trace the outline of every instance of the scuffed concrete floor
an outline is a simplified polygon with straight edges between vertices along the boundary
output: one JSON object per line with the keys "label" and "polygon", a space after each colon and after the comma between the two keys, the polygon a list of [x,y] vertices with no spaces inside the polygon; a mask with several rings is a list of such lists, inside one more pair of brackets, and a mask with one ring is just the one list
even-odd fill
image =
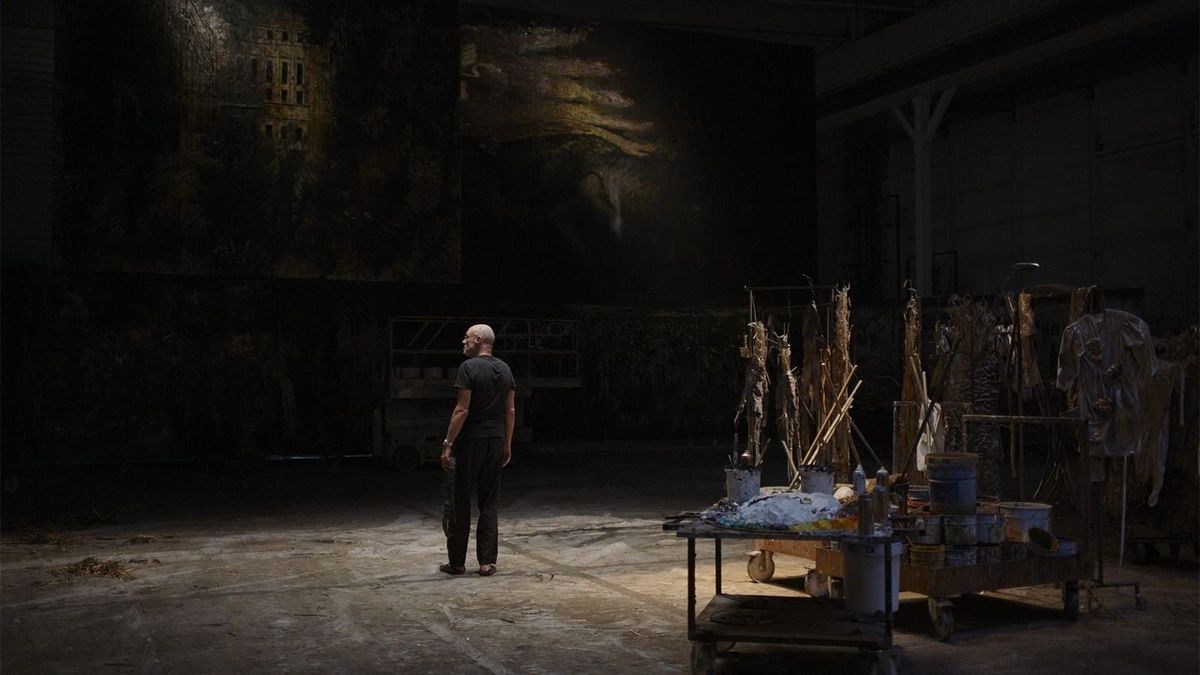
{"label": "scuffed concrete floor", "polygon": [[[720,449],[579,445],[526,452],[504,474],[499,572],[495,577],[448,577],[435,570],[444,559],[439,470],[429,469],[402,476],[364,464],[295,464],[202,470],[188,466],[24,477],[20,492],[6,496],[0,566],[0,670],[7,674],[69,672],[410,672],[465,673],[687,672],[689,657],[684,615],[686,570],[684,541],[660,530],[661,516],[709,504],[722,493]],[[957,604],[958,631],[949,644],[930,638],[923,599],[907,599],[898,614],[896,639],[902,672],[956,673],[1121,672],[1196,672],[1198,664],[1198,589],[1195,563],[1126,568],[1125,578],[1141,580],[1150,608],[1137,612],[1127,591],[1099,590],[1097,607],[1073,624],[1062,620],[1060,591],[1044,586],[965,598]],[[740,645],[718,661],[718,672],[864,672],[870,661],[854,652]],[[727,593],[795,594],[806,565],[800,559],[777,555],[777,583],[759,586],[746,579],[746,548],[727,541],[724,569]],[[89,557],[119,561],[131,571],[127,578],[53,575],[52,569]],[[702,591],[712,588],[711,545],[699,544]]]}

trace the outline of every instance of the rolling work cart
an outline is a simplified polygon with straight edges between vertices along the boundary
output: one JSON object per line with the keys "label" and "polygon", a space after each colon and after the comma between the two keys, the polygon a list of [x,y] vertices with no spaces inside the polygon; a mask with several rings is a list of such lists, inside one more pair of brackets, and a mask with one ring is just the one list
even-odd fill
{"label": "rolling work cart", "polygon": [[[884,573],[884,615],[877,621],[862,621],[847,611],[842,600],[827,598],[724,594],[722,588],[721,551],[723,539],[752,540],[768,537],[776,541],[844,542],[883,546],[882,572],[892,567],[892,543],[901,540],[895,535],[860,535],[848,532],[769,532],[723,528],[703,521],[668,520],[663,528],[687,540],[688,575],[687,592],[687,617],[688,637],[692,644],[691,666],[694,673],[714,673],[718,642],[736,642],[828,646],[858,649],[875,657],[870,672],[890,675],[899,671],[893,650],[892,575]],[[696,539],[712,539],[714,545],[715,595],[697,616],[696,561]]]}

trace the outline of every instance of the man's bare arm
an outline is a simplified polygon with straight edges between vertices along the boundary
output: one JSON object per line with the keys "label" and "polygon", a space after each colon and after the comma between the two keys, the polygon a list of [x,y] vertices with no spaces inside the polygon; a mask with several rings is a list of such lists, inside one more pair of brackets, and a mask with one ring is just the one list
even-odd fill
{"label": "man's bare arm", "polygon": [[512,441],[515,429],[515,419],[516,415],[515,404],[516,397],[515,390],[510,390],[506,397],[505,408],[505,441],[502,459],[502,467],[507,466],[511,458],[511,449]]}
{"label": "man's bare arm", "polygon": [[468,417],[472,390],[466,389],[458,389],[456,403],[453,411],[443,445],[441,456],[441,464],[444,469],[449,469],[449,461],[453,454],[453,446],[464,424]]}

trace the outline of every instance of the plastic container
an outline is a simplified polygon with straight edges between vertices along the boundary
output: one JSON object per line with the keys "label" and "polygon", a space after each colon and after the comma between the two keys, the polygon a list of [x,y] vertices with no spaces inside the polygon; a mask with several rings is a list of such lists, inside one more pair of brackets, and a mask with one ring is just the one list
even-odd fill
{"label": "plastic container", "polygon": [[1049,531],[1052,512],[1052,508],[1050,504],[1027,502],[1002,502],[999,506],[1000,512],[1005,518],[1005,540],[1013,542],[1028,542],[1028,529],[1036,527]]}
{"label": "plastic container", "polygon": [[909,558],[912,565],[919,566],[939,568],[945,566],[945,548],[941,545],[924,545],[914,544],[910,546]]}
{"label": "plastic container", "polygon": [[977,564],[982,565],[1000,563],[1003,559],[1003,554],[1002,547],[998,545],[982,545],[977,547]]}
{"label": "plastic container", "polygon": [[924,534],[911,537],[910,541],[914,544],[929,546],[934,546],[942,543],[942,517],[935,515],[920,515],[914,519],[914,529],[924,529]]}
{"label": "plastic container", "polygon": [[977,477],[978,456],[968,453],[934,453],[928,455],[926,474],[929,479],[930,510],[934,513],[971,515],[976,513]]}
{"label": "plastic container", "polygon": [[756,468],[735,467],[725,469],[726,479],[727,501],[741,504],[759,496],[761,481],[761,471]]}
{"label": "plastic container", "polygon": [[944,544],[951,546],[974,546],[978,543],[977,520],[976,515],[947,515],[942,518]]}
{"label": "plastic container", "polygon": [[807,493],[833,494],[835,485],[835,472],[834,467],[817,465],[804,465],[797,468],[801,478],[801,491]]}
{"label": "plastic container", "polygon": [[945,567],[959,567],[975,565],[977,560],[977,546],[945,546]]}
{"label": "plastic container", "polygon": [[[881,617],[884,610],[884,579],[883,572],[885,544],[861,544],[847,541],[843,543],[842,549],[844,557],[844,593],[846,609],[860,618]],[[893,613],[899,608],[900,563],[904,548],[900,541],[889,544],[892,548],[891,569],[891,608]]]}
{"label": "plastic container", "polygon": [[976,515],[977,527],[977,539],[979,544],[984,545],[997,545],[1003,542],[1005,538],[1004,518],[997,513],[980,513]]}

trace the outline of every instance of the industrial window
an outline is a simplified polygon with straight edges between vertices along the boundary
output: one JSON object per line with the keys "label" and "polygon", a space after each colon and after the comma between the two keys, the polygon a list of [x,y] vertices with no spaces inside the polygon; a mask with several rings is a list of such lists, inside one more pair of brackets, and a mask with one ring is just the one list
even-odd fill
{"label": "industrial window", "polygon": [[287,83],[289,78],[289,63],[285,61],[281,63],[281,75],[280,79],[281,83]]}
{"label": "industrial window", "polygon": [[280,92],[280,101],[283,102],[287,102],[288,97],[287,94],[287,90],[285,89],[281,89]]}
{"label": "industrial window", "polygon": [[301,141],[303,137],[303,129],[300,127],[295,127],[295,141]]}
{"label": "industrial window", "polygon": [[302,105],[304,102],[304,92],[301,90],[296,90],[296,104]]}
{"label": "industrial window", "polygon": [[303,63],[298,62],[296,65],[296,84],[303,84]]}
{"label": "industrial window", "polygon": [[289,34],[287,31],[283,31],[282,34],[281,38],[283,42],[285,42],[289,41]]}
{"label": "industrial window", "polygon": [[273,137],[273,125],[267,124],[265,127],[265,135],[268,139]]}
{"label": "industrial window", "polygon": [[267,82],[273,82],[274,72],[274,62],[271,60],[266,60],[266,78]]}
{"label": "industrial window", "polygon": [[273,31],[269,30],[267,31],[266,32],[266,36],[268,40],[272,40],[274,39],[274,35]]}
{"label": "industrial window", "polygon": [[250,75],[252,80],[258,80],[258,62],[257,58],[251,58],[251,70]]}
{"label": "industrial window", "polygon": [[270,87],[264,88],[264,99],[269,102],[269,101],[273,100],[273,91]]}
{"label": "industrial window", "polygon": [[282,140],[286,140],[286,128],[281,126],[280,131],[280,139]]}

